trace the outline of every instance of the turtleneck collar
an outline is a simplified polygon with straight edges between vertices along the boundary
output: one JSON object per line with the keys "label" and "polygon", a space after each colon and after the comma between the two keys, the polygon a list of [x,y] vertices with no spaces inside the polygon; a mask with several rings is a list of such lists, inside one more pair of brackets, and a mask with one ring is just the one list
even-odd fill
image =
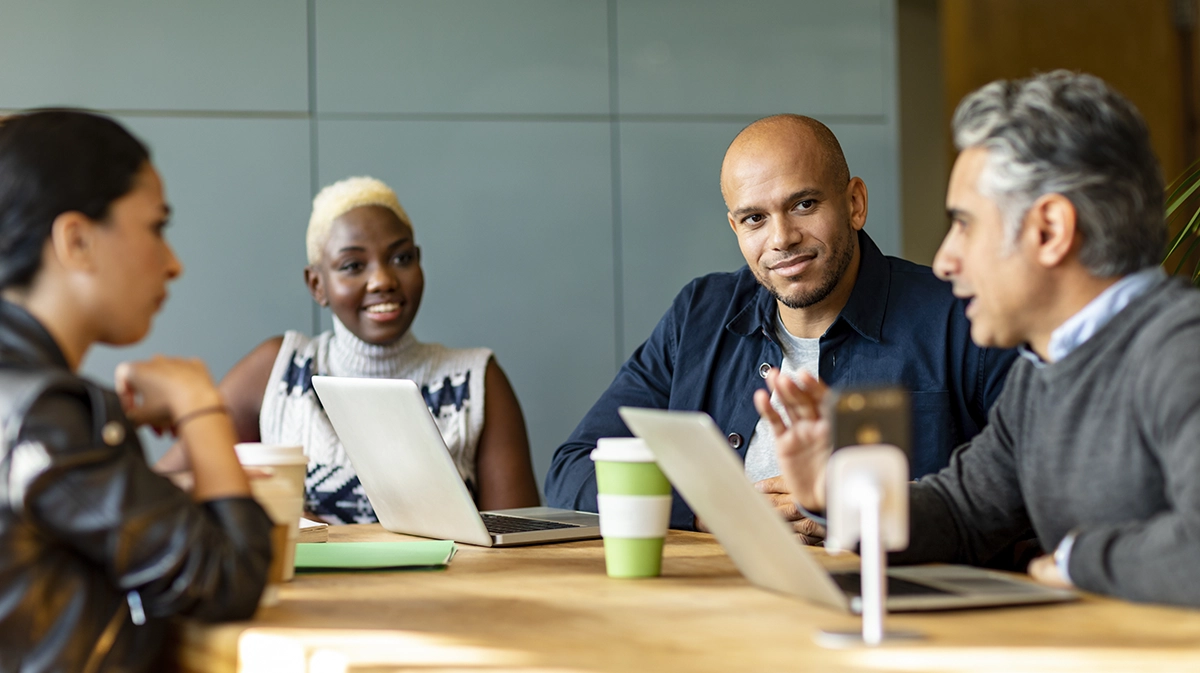
{"label": "turtleneck collar", "polygon": [[332,376],[343,376],[381,378],[394,378],[399,377],[402,366],[410,349],[419,344],[411,330],[406,331],[396,342],[383,345],[371,344],[359,339],[334,316],[333,321],[333,333],[329,347],[329,363]]}

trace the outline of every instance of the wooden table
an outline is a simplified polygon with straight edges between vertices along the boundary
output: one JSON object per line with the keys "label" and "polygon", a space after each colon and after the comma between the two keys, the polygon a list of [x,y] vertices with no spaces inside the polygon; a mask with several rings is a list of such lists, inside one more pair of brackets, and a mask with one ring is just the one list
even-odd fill
{"label": "wooden table", "polygon": [[[889,625],[923,632],[929,637],[920,643],[840,650],[823,649],[812,642],[814,633],[821,628],[858,628],[856,618],[755,588],[742,577],[711,535],[673,531],[667,542],[661,579],[619,580],[606,578],[600,540],[507,549],[486,549],[463,545],[447,570],[300,574],[282,589],[280,605],[261,610],[254,621],[216,625],[182,624],[178,657],[183,670],[211,673],[242,671],[246,673],[295,671],[375,673],[385,671],[540,671],[847,671],[1109,671],[1200,670],[1200,611],[1138,605],[1092,596],[1074,604],[890,616]],[[376,525],[331,527],[330,541],[394,540],[399,538]],[[827,565],[846,564],[814,549]]]}

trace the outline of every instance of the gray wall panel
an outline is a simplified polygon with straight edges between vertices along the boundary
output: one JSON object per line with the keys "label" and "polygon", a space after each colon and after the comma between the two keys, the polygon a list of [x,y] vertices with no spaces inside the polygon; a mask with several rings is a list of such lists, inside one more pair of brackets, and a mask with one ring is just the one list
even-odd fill
{"label": "gray wall panel", "polygon": [[869,124],[840,124],[834,123],[829,125],[841,144],[852,175],[862,178],[868,187],[869,211],[865,230],[886,255],[900,255],[900,198],[898,178],[896,167],[898,163],[898,148],[894,124],[879,125]]}
{"label": "gray wall panel", "polygon": [[727,146],[745,123],[653,122],[621,124],[622,259],[624,291],[624,349],[626,356],[647,338],[678,292],[691,278],[711,272],[735,270],[744,264],[735,236],[728,224],[719,185],[720,166]]}
{"label": "gray wall panel", "polygon": [[318,109],[323,113],[608,113],[609,85],[607,10],[604,0],[563,2],[556,0],[441,0],[437,2],[370,0],[351,2],[321,0],[317,6],[317,43]]}
{"label": "gray wall panel", "polygon": [[891,4],[888,0],[746,0],[734,3],[723,0],[618,0],[617,30],[620,110],[624,113],[689,114],[765,114],[795,112],[816,115],[890,115],[893,103],[885,97],[884,81],[893,75],[886,69],[893,26],[890,20]]}
{"label": "gray wall panel", "polygon": [[307,21],[305,0],[206,0],[202,2],[170,2],[146,0],[108,0],[101,2],[70,0],[0,0],[0,107],[17,108],[65,104],[117,110],[307,110]]}
{"label": "gray wall panel", "polygon": [[539,482],[544,477],[553,450],[566,437],[612,377],[614,346],[609,125],[600,123],[322,121],[319,129],[322,185],[350,175],[371,174],[391,184],[413,221],[427,287],[413,332],[421,339],[455,347],[486,346],[494,350],[522,402]]}

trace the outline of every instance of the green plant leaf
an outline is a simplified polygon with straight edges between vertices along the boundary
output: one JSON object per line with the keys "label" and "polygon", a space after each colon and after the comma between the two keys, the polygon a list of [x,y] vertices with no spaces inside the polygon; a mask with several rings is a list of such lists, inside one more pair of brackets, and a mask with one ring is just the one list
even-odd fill
{"label": "green plant leaf", "polygon": [[1184,255],[1170,275],[1176,275],[1180,272],[1195,249],[1200,242],[1200,237],[1198,237],[1193,239]]}
{"label": "green plant leaf", "polygon": [[1166,204],[1166,223],[1169,228],[1179,216],[1188,220],[1172,238],[1163,259],[1163,265],[1183,247],[1184,253],[1175,266],[1172,275],[1177,275],[1186,268],[1193,286],[1200,288],[1200,255],[1193,261],[1192,257],[1200,243],[1200,198],[1196,195],[1200,187],[1200,160],[1196,160],[1168,186]]}
{"label": "green plant leaf", "polygon": [[1188,177],[1181,185],[1179,189],[1182,190],[1186,185],[1186,190],[1180,196],[1173,195],[1168,199],[1166,211],[1166,216],[1169,221],[1176,210],[1186,202],[1200,187],[1200,180],[1195,179],[1200,175],[1200,170]]}
{"label": "green plant leaf", "polygon": [[1180,192],[1190,183],[1195,180],[1200,173],[1200,158],[1186,168],[1180,175],[1167,185],[1167,191],[1170,193],[1166,201],[1171,202],[1175,201]]}
{"label": "green plant leaf", "polygon": [[1193,213],[1189,222],[1176,235],[1171,243],[1168,251],[1164,258],[1164,262],[1171,257],[1181,243],[1190,237],[1195,236],[1197,227],[1200,223],[1200,208]]}

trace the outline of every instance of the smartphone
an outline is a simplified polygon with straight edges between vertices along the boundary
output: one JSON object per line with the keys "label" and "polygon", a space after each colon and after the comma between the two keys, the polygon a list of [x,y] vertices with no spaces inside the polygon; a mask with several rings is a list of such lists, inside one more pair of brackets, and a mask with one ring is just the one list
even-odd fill
{"label": "smartphone", "polygon": [[853,445],[888,444],[895,445],[911,458],[911,415],[909,394],[905,389],[898,387],[877,387],[873,388],[855,388],[830,391],[826,401],[828,407],[826,411],[830,419],[834,450]]}

